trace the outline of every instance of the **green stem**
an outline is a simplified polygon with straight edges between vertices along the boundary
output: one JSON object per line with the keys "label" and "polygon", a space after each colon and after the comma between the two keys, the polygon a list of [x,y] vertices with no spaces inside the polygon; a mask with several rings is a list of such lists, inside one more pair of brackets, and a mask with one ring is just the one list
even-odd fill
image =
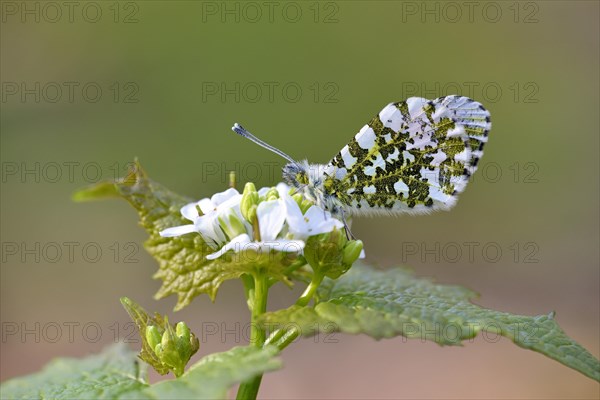
{"label": "green stem", "polygon": [[[254,277],[254,298],[251,316],[251,331],[250,344],[256,347],[262,347],[265,341],[266,335],[265,331],[258,322],[259,317],[266,312],[268,289],[268,281],[266,277],[258,272]],[[252,400],[256,399],[263,375],[259,375],[254,378],[241,384],[236,397],[237,400]]]}
{"label": "green stem", "polygon": [[281,351],[294,341],[300,334],[300,330],[294,327],[293,327],[288,330],[280,329],[275,332],[266,340],[265,345],[272,345],[277,347]]}
{"label": "green stem", "polygon": [[296,305],[301,306],[305,306],[309,303],[312,298],[318,287],[324,279],[324,274],[316,270],[313,275],[312,279],[310,283],[307,287],[304,292],[296,302]]}
{"label": "green stem", "polygon": [[293,272],[307,264],[305,260],[301,259],[299,259],[295,261],[283,271],[283,274],[287,276]]}
{"label": "green stem", "polygon": [[[283,329],[279,329],[272,333],[266,340],[265,345],[274,345],[280,350],[282,350],[290,344],[300,335],[300,331],[296,328],[292,328],[287,330]],[[306,306],[310,301],[314,295],[314,294],[324,279],[324,274],[318,272],[314,272],[311,282],[297,301],[295,305],[302,306]]]}
{"label": "green stem", "polygon": [[261,274],[257,274],[254,278],[255,279],[254,296],[254,302],[252,310],[251,323],[251,344],[257,347],[262,347],[265,340],[265,331],[258,322],[259,317],[266,312],[268,289],[268,284],[267,277]]}

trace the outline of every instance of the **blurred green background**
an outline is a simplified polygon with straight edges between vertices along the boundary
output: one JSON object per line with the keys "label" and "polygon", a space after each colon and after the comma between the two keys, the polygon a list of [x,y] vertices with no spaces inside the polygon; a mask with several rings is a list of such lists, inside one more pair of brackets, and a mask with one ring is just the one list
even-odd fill
{"label": "blurred green background", "polygon": [[[480,2],[345,1],[329,2],[195,2],[191,1],[1,2],[1,149],[2,171],[1,210],[1,380],[35,371],[56,355],[82,356],[122,337],[138,341],[117,298],[126,294],[150,310],[171,313],[176,299],[151,300],[161,283],[150,278],[158,266],[141,248],[145,236],[132,209],[123,201],[76,204],[69,199],[74,190],[103,178],[121,175],[136,155],[151,177],[178,192],[197,198],[225,189],[227,171],[236,169],[240,183],[250,179],[262,186],[277,183],[283,160],[230,132],[234,121],[296,158],[326,163],[385,104],[415,95],[432,98],[457,92],[480,100],[492,113],[493,129],[479,171],[453,211],[418,217],[356,219],[352,231],[365,242],[368,261],[384,267],[403,263],[444,283],[462,284],[483,294],[477,304],[519,314],[541,314],[554,310],[563,329],[599,357],[599,3],[594,1]],[[494,337],[480,337],[460,348],[443,348],[434,344],[398,338],[381,342],[342,334],[300,341],[284,353],[285,370],[266,376],[261,391],[262,398],[599,398],[599,384],[559,364]],[[249,319],[240,283],[225,282],[214,305],[203,296],[172,318],[187,321],[202,341],[198,357],[245,342],[243,326]],[[302,288],[275,287],[270,297],[269,308],[289,306]]]}

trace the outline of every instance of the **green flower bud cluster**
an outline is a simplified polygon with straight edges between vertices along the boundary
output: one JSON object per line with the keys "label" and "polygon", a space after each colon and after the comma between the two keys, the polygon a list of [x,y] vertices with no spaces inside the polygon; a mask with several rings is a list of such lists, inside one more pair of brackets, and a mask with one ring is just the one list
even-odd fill
{"label": "green flower bud cluster", "polygon": [[240,208],[242,215],[249,223],[253,224],[257,219],[256,213],[259,202],[259,195],[254,184],[249,182],[245,185],[240,204]]}
{"label": "green flower bud cluster", "polygon": [[193,354],[197,352],[199,348],[199,341],[184,322],[179,322],[174,329],[168,322],[167,316],[164,320],[164,329],[155,325],[147,325],[145,333],[145,338],[148,344],[162,365],[172,371],[177,378],[182,375],[185,367]]}
{"label": "green flower bud cluster", "polygon": [[261,200],[267,201],[276,200],[280,197],[276,188],[273,187],[269,189],[265,195]]}
{"label": "green flower bud cluster", "polygon": [[311,267],[315,272],[333,279],[337,278],[346,272],[359,257],[363,248],[363,242],[360,240],[348,240],[344,231],[337,229],[332,230],[334,231],[309,238],[304,251],[304,256]]}
{"label": "green flower bud cluster", "polygon": [[260,196],[253,182],[249,182],[245,185],[240,204],[240,210],[245,220],[252,225],[254,234],[254,241],[260,241],[260,237],[257,213],[258,206],[261,202],[266,201],[276,200],[280,197],[276,188],[272,187],[262,196]]}
{"label": "green flower bud cluster", "polygon": [[245,185],[240,204],[240,210],[245,220],[253,226],[254,239],[256,241],[260,241],[260,236],[258,224],[258,220],[257,213],[258,205],[261,200],[255,186],[252,182],[245,183]]}
{"label": "green flower bud cluster", "polygon": [[303,214],[305,214],[308,209],[315,203],[311,201],[306,199],[300,193],[296,193],[292,197],[296,202],[300,208]]}
{"label": "green flower bud cluster", "polygon": [[139,357],[150,365],[161,375],[166,375],[170,370],[178,377],[182,375],[185,367],[193,354],[199,350],[199,341],[184,322],[180,322],[174,327],[170,325],[166,316],[162,316],[157,313],[152,317],[140,306],[127,297],[122,297],[120,301],[138,328],[142,343],[142,348]]}

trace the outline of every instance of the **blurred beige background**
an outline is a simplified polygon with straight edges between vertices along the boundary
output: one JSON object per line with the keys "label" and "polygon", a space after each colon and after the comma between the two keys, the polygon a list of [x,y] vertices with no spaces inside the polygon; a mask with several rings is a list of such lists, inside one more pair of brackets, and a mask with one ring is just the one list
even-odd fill
{"label": "blurred beige background", "polygon": [[[79,187],[121,174],[136,155],[153,178],[176,191],[199,198],[224,188],[226,172],[235,169],[241,182],[251,179],[261,186],[276,183],[283,160],[232,134],[229,127],[236,121],[294,157],[325,163],[385,104],[418,94],[431,98],[458,92],[481,101],[492,112],[493,130],[479,170],[453,212],[418,217],[357,219],[352,231],[365,242],[369,261],[382,266],[408,264],[421,276],[433,276],[440,282],[464,285],[481,293],[478,305],[529,316],[554,310],[563,329],[598,357],[599,347],[599,4],[587,1],[483,2],[366,1],[241,3],[175,1],[87,2],[1,2],[1,185],[1,380],[36,371],[55,356],[85,356],[122,337],[137,339],[117,298],[126,294],[150,310],[172,313],[175,299],[151,300],[161,283],[150,278],[158,266],[140,247],[146,236],[129,206],[121,201],[72,204],[70,194]],[[541,355],[521,349],[504,339],[478,337],[460,349],[401,339],[380,341],[340,334],[301,341],[284,352],[285,369],[264,378],[261,398],[599,398],[599,384]],[[198,357],[244,343],[243,325],[249,321],[240,283],[224,283],[215,304],[201,297],[172,319],[188,321],[203,341]],[[275,287],[270,297],[270,309],[290,305],[302,288]]]}

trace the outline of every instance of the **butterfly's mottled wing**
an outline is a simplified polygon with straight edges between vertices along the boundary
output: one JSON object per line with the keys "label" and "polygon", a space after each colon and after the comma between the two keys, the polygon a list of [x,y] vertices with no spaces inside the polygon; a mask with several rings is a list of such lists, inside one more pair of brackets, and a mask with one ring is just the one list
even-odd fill
{"label": "butterfly's mottled wing", "polygon": [[470,175],[475,171],[491,126],[489,112],[479,103],[469,98],[460,96],[449,96],[431,100],[413,97],[401,102],[389,104],[365,126],[355,136],[332,160],[327,168],[333,179],[331,189],[341,202],[346,205],[345,210],[351,214],[378,213],[425,213],[439,209],[449,209],[456,201],[456,195],[465,189]]}

